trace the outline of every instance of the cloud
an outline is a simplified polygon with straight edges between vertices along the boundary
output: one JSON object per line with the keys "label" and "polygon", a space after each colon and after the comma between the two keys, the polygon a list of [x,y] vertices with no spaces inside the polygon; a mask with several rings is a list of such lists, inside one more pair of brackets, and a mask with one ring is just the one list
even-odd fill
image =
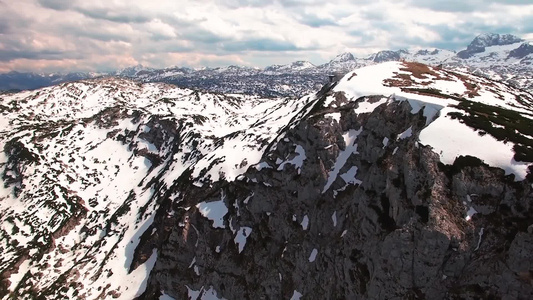
{"label": "cloud", "polygon": [[420,0],[413,0],[409,3],[416,7],[428,8],[435,11],[458,12],[467,12],[482,11],[486,11],[491,9],[491,5],[495,4],[512,5],[532,5],[530,0],[462,0],[434,0],[430,1]]}
{"label": "cloud", "polygon": [[342,52],[348,51],[362,57],[379,50],[419,47],[461,50],[478,34],[485,32],[509,33],[533,37],[533,3],[529,0],[437,0],[433,1],[417,0],[340,0],[333,2],[318,0],[231,0],[225,1],[203,0],[158,0],[157,4],[142,0],[119,1],[113,0],[82,1],[78,0],[18,0],[0,2],[0,71],[10,70],[59,71],[69,70],[92,71],[117,68],[139,63],[152,67],[165,67],[178,64],[194,67],[234,64],[263,66],[286,63],[296,60],[309,60],[316,64],[325,62]]}
{"label": "cloud", "polygon": [[268,39],[250,39],[252,40],[240,41],[235,41],[224,43],[222,47],[224,50],[232,52],[237,52],[250,50],[255,51],[295,51],[300,49],[293,44],[289,42],[285,41],[274,40]]}
{"label": "cloud", "polygon": [[38,3],[43,7],[55,10],[60,10],[60,11],[69,9],[72,5],[71,6],[72,2],[68,1],[58,0],[38,0]]}
{"label": "cloud", "polygon": [[317,27],[328,26],[338,26],[338,24],[332,20],[328,18],[323,18],[313,14],[309,14],[311,15],[306,15],[302,18],[301,22],[306,25],[317,28]]}

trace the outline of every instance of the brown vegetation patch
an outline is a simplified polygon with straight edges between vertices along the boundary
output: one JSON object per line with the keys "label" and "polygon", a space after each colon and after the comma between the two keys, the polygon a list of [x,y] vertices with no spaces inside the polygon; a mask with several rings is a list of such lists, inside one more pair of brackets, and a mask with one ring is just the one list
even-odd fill
{"label": "brown vegetation patch", "polygon": [[429,78],[425,75],[431,75],[439,79],[446,79],[441,77],[438,73],[433,70],[428,66],[424,64],[416,62],[403,62],[404,68],[399,69],[407,72],[411,72],[414,77],[420,79],[427,79]]}
{"label": "brown vegetation patch", "polygon": [[469,78],[466,76],[461,74],[455,73],[452,74],[462,81],[467,91],[465,95],[470,98],[472,98],[481,95],[477,92],[479,91],[479,86]]}
{"label": "brown vegetation patch", "polygon": [[384,85],[392,87],[405,87],[415,85],[428,85],[432,82],[415,82],[413,78],[422,79],[431,79],[428,75],[432,76],[436,79],[441,80],[452,80],[447,76],[443,76],[442,74],[438,73],[432,68],[427,65],[421,63],[415,62],[402,62],[404,67],[399,70],[411,73],[412,74],[397,74],[392,78],[384,80]]}
{"label": "brown vegetation patch", "polygon": [[418,88],[408,88],[402,87],[401,90],[403,92],[421,95],[429,96],[439,98],[446,99],[450,98],[450,96],[443,94],[440,90],[432,88],[424,88],[426,89]]}

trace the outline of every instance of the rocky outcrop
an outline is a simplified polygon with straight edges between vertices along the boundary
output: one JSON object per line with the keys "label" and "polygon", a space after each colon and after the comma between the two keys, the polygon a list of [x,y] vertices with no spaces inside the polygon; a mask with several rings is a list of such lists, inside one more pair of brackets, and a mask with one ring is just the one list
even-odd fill
{"label": "rocky outcrop", "polygon": [[[528,229],[533,211],[532,182],[515,182],[500,169],[492,168],[471,157],[459,157],[452,166],[443,165],[431,148],[418,144],[417,135],[427,122],[422,113],[412,114],[409,102],[394,102],[382,105],[369,114],[355,114],[352,109],[373,99],[362,98],[355,102],[346,102],[341,93],[335,97],[343,103],[336,108],[316,106],[304,120],[285,132],[284,136],[265,153],[259,167],[253,166],[235,182],[218,182],[208,189],[182,184],[183,191],[180,197],[172,202],[173,216],[157,225],[157,232],[168,232],[168,237],[161,245],[158,260],[150,276],[147,290],[140,298],[154,299],[163,293],[178,300],[207,294],[226,299],[287,299],[294,295],[301,295],[305,298],[386,299],[476,299],[481,298],[524,299],[533,297],[531,275],[533,231]],[[356,150],[346,157],[346,163],[337,173],[354,175],[339,176],[330,183],[328,171],[335,167],[336,158],[348,148],[342,134],[346,132],[357,132]],[[197,208],[199,202],[223,201],[228,210],[218,227]],[[410,127],[413,134],[405,139],[401,136]],[[301,165],[296,158],[306,156]],[[332,113],[341,115],[337,120]]]}
{"label": "rocky outcrop", "polygon": [[528,55],[533,53],[533,45],[532,45],[529,43],[524,43],[517,48],[509,52],[508,58],[516,58],[521,59],[527,56]]}
{"label": "rocky outcrop", "polygon": [[372,61],[376,63],[380,63],[388,61],[397,61],[401,60],[401,55],[407,53],[407,51],[403,50],[393,51],[387,50],[389,51],[381,51],[370,57]]}
{"label": "rocky outcrop", "polygon": [[467,59],[471,57],[477,53],[481,53],[485,51],[485,47],[495,46],[499,46],[508,45],[524,41],[522,39],[510,34],[501,34],[482,34],[478,36],[468,45],[466,50],[461,51],[457,53],[458,58]]}

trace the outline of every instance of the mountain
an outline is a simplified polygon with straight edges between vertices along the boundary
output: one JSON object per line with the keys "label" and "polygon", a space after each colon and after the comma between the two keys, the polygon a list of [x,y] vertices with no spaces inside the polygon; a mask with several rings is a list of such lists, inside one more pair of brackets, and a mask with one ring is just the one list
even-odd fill
{"label": "mountain", "polygon": [[297,61],[287,65],[275,65],[267,67],[263,70],[266,72],[278,73],[281,72],[288,72],[286,71],[292,72],[302,70],[304,70],[315,67],[313,64],[307,61]]}
{"label": "mountain", "polygon": [[[108,74],[144,82],[163,82],[173,84],[183,88],[188,88],[217,93],[243,93],[265,97],[299,97],[317,90],[328,81],[328,75],[341,76],[356,68],[388,61],[406,61],[423,63],[458,71],[466,71],[497,80],[501,80],[527,90],[533,91],[533,46],[520,38],[509,34],[483,34],[476,37],[465,49],[457,53],[453,51],[440,49],[409,49],[381,51],[364,58],[357,58],[348,52],[340,54],[327,63],[316,66],[306,61],[297,61],[290,64],[269,66],[264,69],[236,66],[220,68],[210,68],[194,69],[179,67],[173,67],[162,69],[150,69],[139,65]],[[18,73],[17,77],[7,74],[0,75],[0,90],[31,89],[63,82],[95,77],[94,74],[77,74],[78,77],[61,76],[53,80],[43,75],[23,73]]]}
{"label": "mountain", "polygon": [[124,77],[129,77],[142,76],[142,74],[143,74],[155,71],[155,69],[151,68],[147,68],[140,64],[138,64],[138,65],[130,67],[125,68],[117,71],[112,75]]}
{"label": "mountain", "polygon": [[465,59],[469,58],[478,53],[486,52],[486,47],[497,46],[503,46],[510,45],[523,42],[524,40],[515,36],[508,34],[503,35],[497,34],[482,34],[478,36],[468,45],[466,50],[461,51],[456,55],[459,57]]}
{"label": "mountain", "polygon": [[88,299],[263,299],[337,298],[346,299],[429,299],[532,298],[533,232],[530,224],[533,212],[533,96],[523,90],[486,78],[422,64],[392,61],[352,70],[337,82],[328,83],[318,92],[299,98],[262,98],[255,96],[204,93],[163,84],[142,83],[118,78],[103,78],[62,84],[44,89],[0,96],[0,148],[1,183],[0,188],[0,271],[2,299]]}
{"label": "mountain", "polygon": [[388,50],[386,51],[381,51],[375,54],[371,55],[368,59],[375,63],[379,63],[389,61],[398,61],[402,59],[402,55],[406,54],[410,53],[409,52],[405,50],[393,51]]}
{"label": "mountain", "polygon": [[82,73],[82,72],[63,74],[40,74],[32,73],[10,72],[8,73],[0,74],[0,90],[6,91],[7,90],[30,90],[53,85],[65,82],[75,81],[85,79],[95,78],[104,75],[97,73]]}
{"label": "mountain", "polygon": [[270,66],[262,70],[258,69],[249,69],[242,67],[233,72],[215,72],[211,69],[206,69],[201,71],[167,76],[158,71],[153,73],[149,72],[131,78],[145,82],[154,82],[161,81],[178,85],[182,87],[199,89],[212,92],[227,93],[235,92],[261,95],[266,97],[287,96],[297,97],[315,90],[321,85],[328,81],[326,74],[341,76],[356,68],[389,61],[403,61],[416,62],[438,66],[454,71],[466,71],[492,79],[501,80],[526,90],[533,91],[533,79],[531,75],[533,71],[533,46],[529,43],[518,37],[508,34],[483,34],[478,36],[468,45],[467,49],[457,52],[440,49],[420,49],[412,50],[406,49],[381,51],[364,58],[357,58],[348,52],[340,54],[327,63],[315,66],[308,62],[296,62],[291,64]]}

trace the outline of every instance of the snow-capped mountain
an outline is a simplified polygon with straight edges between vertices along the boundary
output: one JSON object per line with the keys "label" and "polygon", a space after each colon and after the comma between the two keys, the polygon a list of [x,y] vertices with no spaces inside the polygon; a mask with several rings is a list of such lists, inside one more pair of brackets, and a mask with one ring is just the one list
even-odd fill
{"label": "snow-capped mountain", "polygon": [[0,271],[4,278],[2,294],[25,298],[39,295],[54,298],[106,298],[116,294],[125,299],[132,299],[146,282],[147,273],[156,261],[157,253],[143,259],[144,251],[138,244],[149,232],[160,207],[172,204],[170,199],[183,196],[177,187],[193,179],[195,187],[225,180],[232,181],[250,165],[256,163],[282,126],[286,126],[310,100],[263,99],[247,96],[206,94],[159,84],[141,84],[121,79],[103,79],[95,81],[83,81],[3,97],[0,106],[2,110],[0,139],[2,176],[0,191],[1,230],[0,245],[2,252]]}
{"label": "snow-capped mountain", "polygon": [[466,59],[470,58],[478,53],[486,52],[486,47],[503,46],[511,45],[524,42],[525,41],[513,35],[507,34],[503,35],[495,34],[481,34],[474,39],[468,46],[466,50],[461,51],[456,55],[460,58]]}
{"label": "snow-capped mountain", "polygon": [[275,74],[276,73],[292,72],[304,70],[315,67],[313,64],[307,61],[297,61],[287,65],[275,65],[267,67],[263,70],[267,73]]}
{"label": "snow-capped mountain", "polygon": [[121,69],[112,74],[112,75],[124,77],[131,77],[142,76],[143,73],[147,73],[155,71],[155,69],[151,68],[147,68],[140,64],[138,65]]}
{"label": "snow-capped mountain", "polygon": [[42,74],[32,73],[10,72],[8,73],[0,74],[0,91],[16,92],[21,90],[34,89],[54,85],[65,82],[69,82],[86,79],[94,78],[103,76],[108,74],[90,72],[86,73],[80,72],[64,74]]}
{"label": "snow-capped mountain", "polygon": [[[243,93],[268,97],[288,96],[298,97],[316,90],[328,81],[328,74],[341,76],[354,69],[373,64],[389,61],[408,61],[440,66],[453,70],[472,72],[486,77],[507,82],[524,89],[533,91],[533,47],[531,43],[512,35],[484,34],[477,36],[464,50],[457,52],[440,49],[419,49],[385,50],[363,58],[356,58],[350,53],[343,53],[324,64],[316,66],[306,61],[298,61],[285,65],[273,65],[264,69],[236,66],[220,68],[210,68],[194,69],[179,67],[173,67],[162,69],[151,69],[138,65],[109,74],[128,78],[143,82],[164,82],[174,84],[183,88],[190,88],[219,93]],[[0,90],[29,89],[70,81],[94,77],[93,75],[80,73],[75,77],[59,77],[53,80],[43,75],[21,73],[0,75]]]}
{"label": "snow-capped mountain", "polygon": [[[381,51],[364,58],[356,58],[350,53],[342,53],[327,63],[315,66],[308,62],[296,62],[288,65],[267,67],[263,70],[239,67],[231,72],[214,72],[210,69],[204,70],[200,73],[193,72],[186,74],[168,76],[162,75],[160,71],[155,74],[148,72],[140,76],[132,77],[145,82],[163,81],[176,84],[183,87],[191,87],[208,91],[227,93],[235,92],[252,93],[258,93],[263,96],[298,96],[311,92],[328,80],[326,75],[343,75],[356,68],[388,61],[403,61],[416,62],[438,66],[451,70],[472,72],[485,77],[503,81],[528,90],[533,91],[533,47],[530,43],[510,34],[483,34],[478,36],[468,45],[467,49],[457,53],[453,51],[440,49],[421,49],[413,50],[403,49],[394,51],[390,50]],[[234,83],[238,83],[236,88],[232,88]]]}
{"label": "snow-capped mountain", "polygon": [[264,99],[256,96],[211,94],[166,85],[111,78],[82,81],[37,90],[0,96],[0,169],[2,175],[0,189],[0,294],[3,299],[98,299],[107,298],[130,299],[278,299],[321,298],[370,299],[415,298],[423,299],[533,297],[530,266],[533,262],[531,221],[533,210],[533,95],[492,79],[420,64],[393,61],[352,70],[339,81],[327,84],[318,92],[299,98]]}

